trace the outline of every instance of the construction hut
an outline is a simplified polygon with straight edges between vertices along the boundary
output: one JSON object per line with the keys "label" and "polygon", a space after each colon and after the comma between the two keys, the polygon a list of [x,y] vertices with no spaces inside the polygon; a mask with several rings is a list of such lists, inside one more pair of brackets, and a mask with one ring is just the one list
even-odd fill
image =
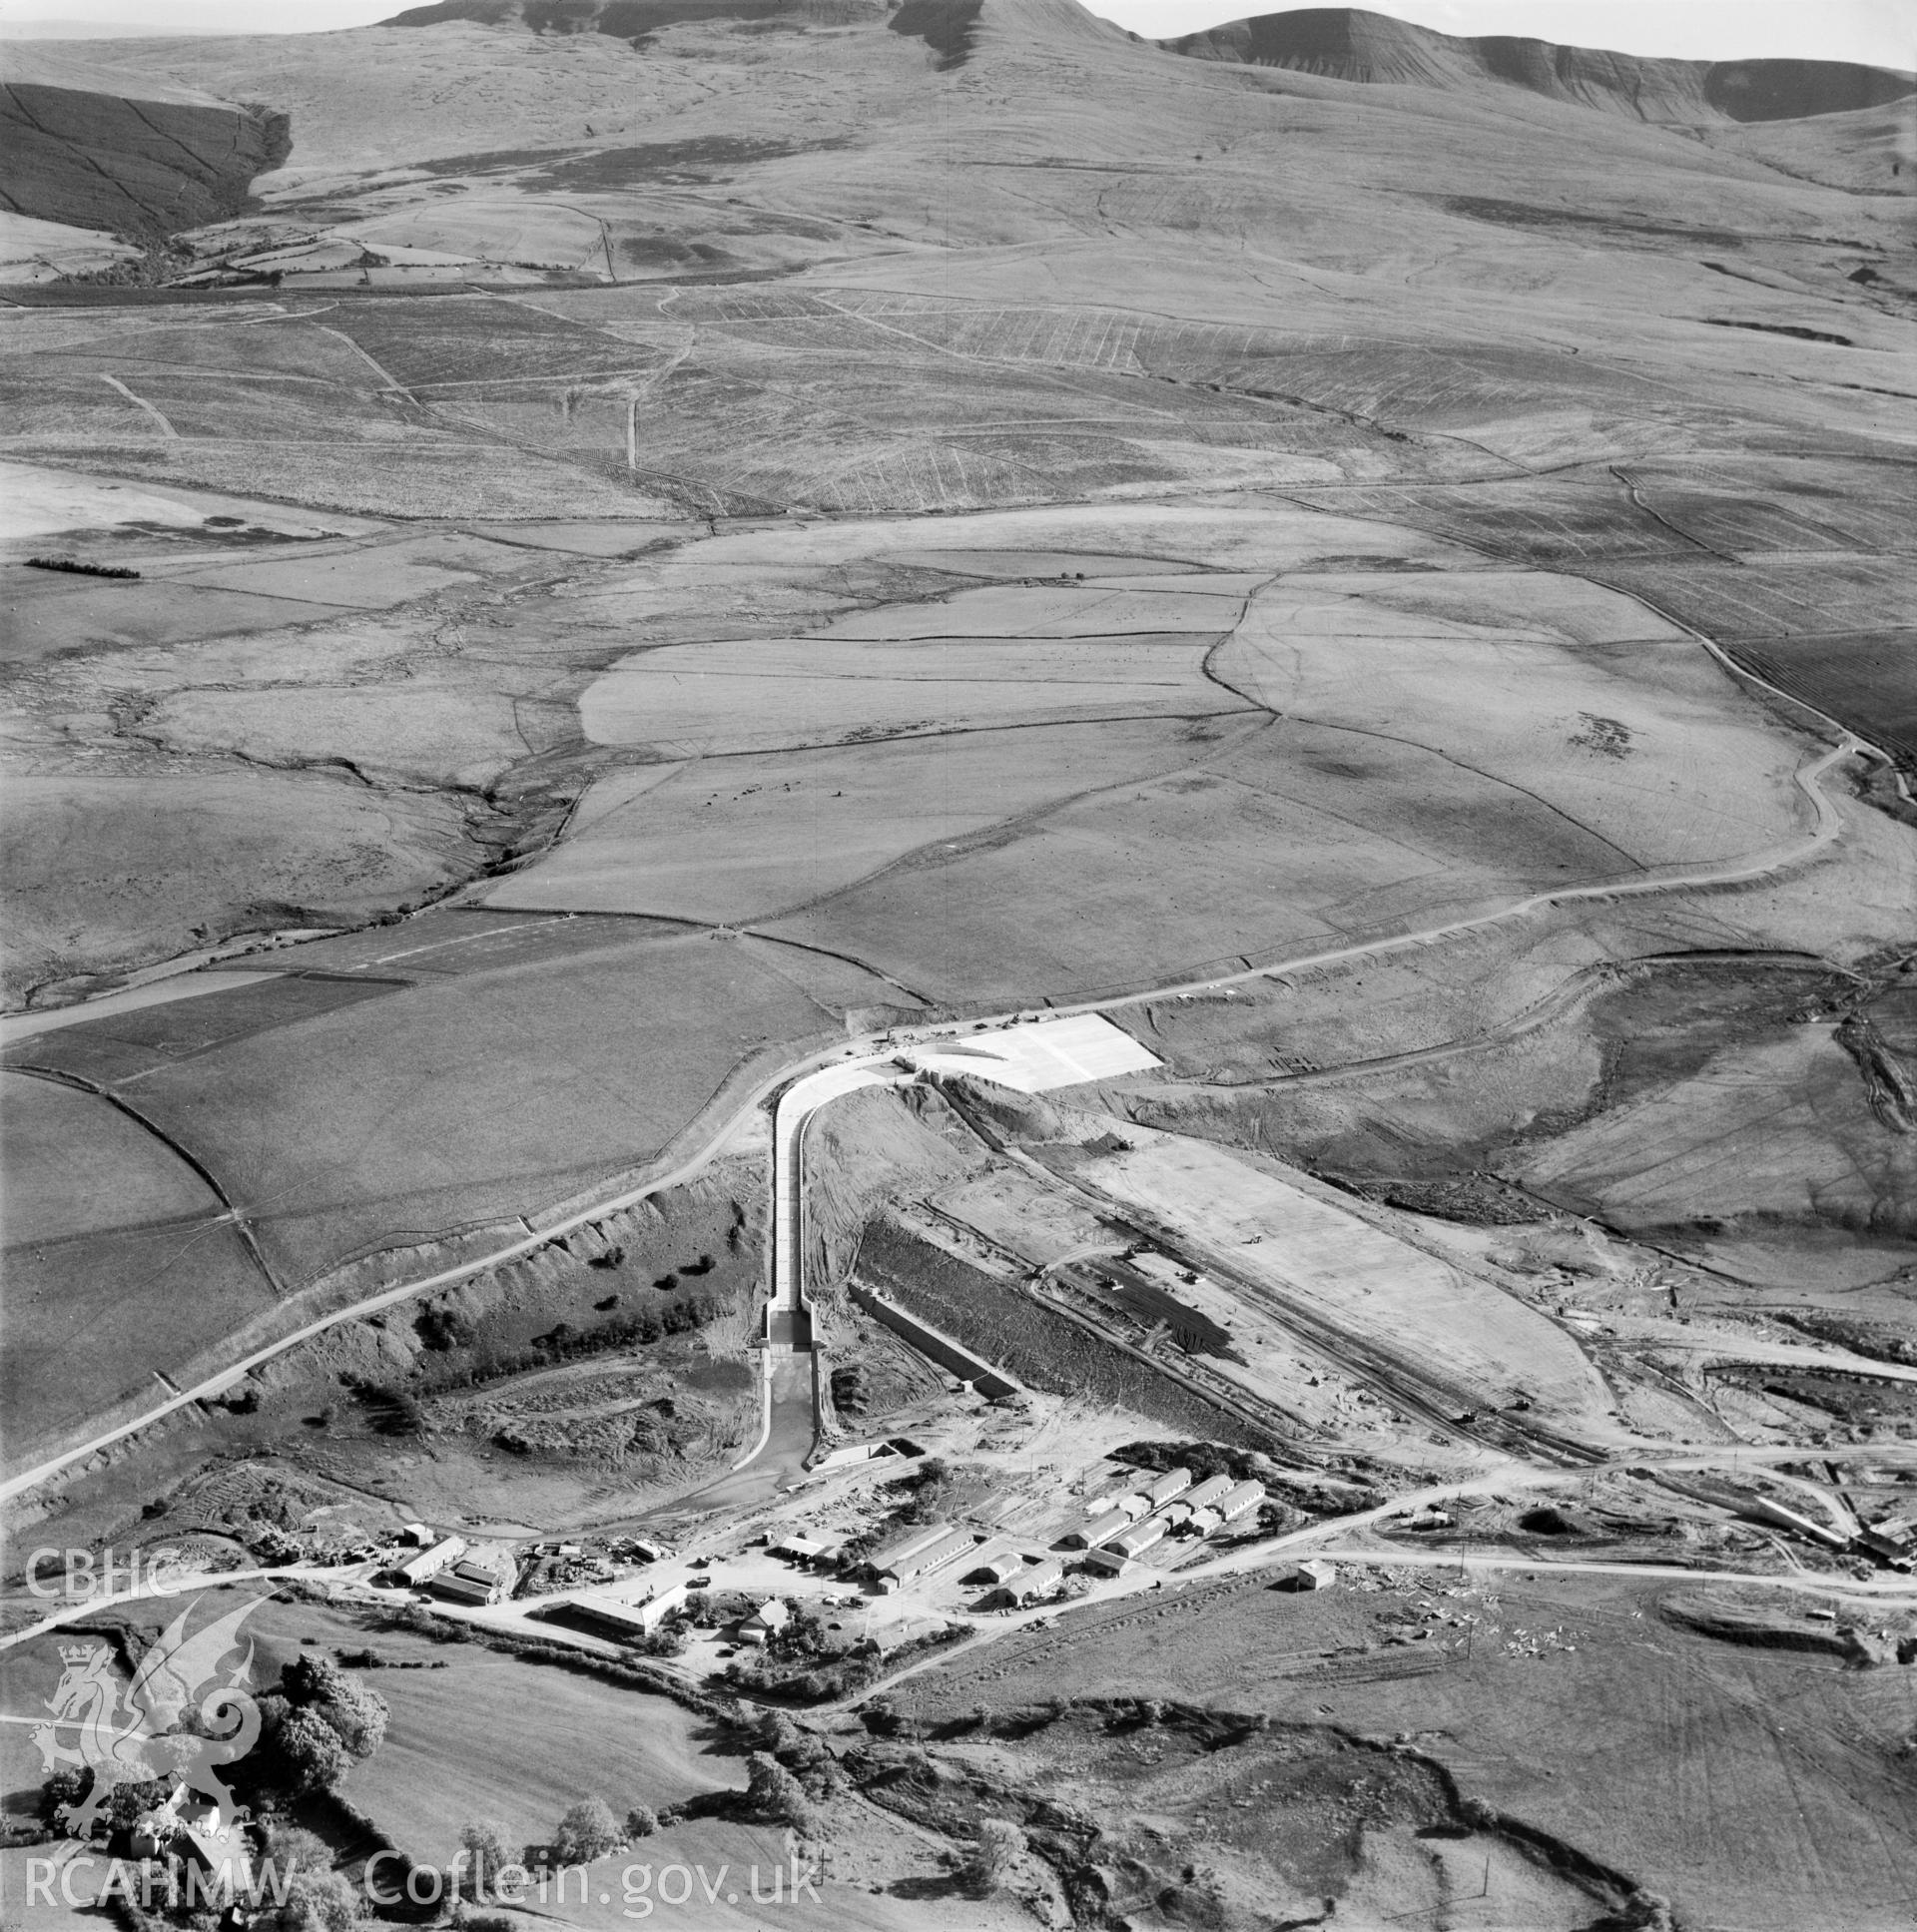
{"label": "construction hut", "polygon": [[1096,1574],[1109,1577],[1120,1577],[1132,1567],[1132,1560],[1120,1551],[1110,1546],[1087,1551],[1084,1561],[1087,1569]]}
{"label": "construction hut", "polygon": [[554,1602],[537,1613],[619,1641],[633,1642],[651,1636],[670,1613],[685,1604],[688,1590],[682,1582],[659,1592],[635,1606],[610,1598],[584,1598]]}
{"label": "construction hut", "polygon": [[974,1552],[978,1540],[970,1531],[953,1530],[939,1539],[880,1571],[878,1581],[882,1591],[890,1593],[926,1579]]}
{"label": "construction hut", "polygon": [[796,1564],[813,1565],[833,1547],[824,1539],[795,1530],[782,1538],[771,1546],[771,1554]]}
{"label": "construction hut", "polygon": [[396,1565],[392,1574],[404,1584],[418,1588],[465,1553],[467,1548],[465,1540],[456,1536],[448,1536],[434,1543],[414,1556]]}
{"label": "construction hut", "polygon": [[515,1574],[515,1567],[510,1556],[502,1550],[472,1552],[438,1571],[428,1582],[427,1588],[431,1595],[443,1601],[473,1607],[495,1604],[505,1596]]}
{"label": "construction hut", "polygon": [[1014,1604],[1023,1605],[1047,1599],[1060,1589],[1064,1576],[1064,1565],[1062,1559],[1051,1557],[1040,1561],[1036,1565],[1022,1568],[1018,1574],[1006,1579],[1004,1589]]}
{"label": "construction hut", "polygon": [[1288,1567],[1275,1578],[1270,1588],[1282,1592],[1314,1592],[1328,1587],[1335,1583],[1337,1575],[1335,1565],[1322,1559],[1309,1559]]}
{"label": "construction hut", "polygon": [[954,1526],[941,1522],[911,1530],[879,1547],[869,1557],[866,1567],[875,1578],[951,1534]]}
{"label": "construction hut", "polygon": [[637,1613],[647,1631],[655,1631],[668,1616],[686,1605],[690,1595],[689,1584],[683,1581],[653,1593],[637,1607]]}
{"label": "construction hut", "polygon": [[1133,1560],[1164,1539],[1170,1526],[1162,1516],[1154,1516],[1123,1531],[1102,1547],[1119,1552],[1126,1559]]}
{"label": "construction hut", "polygon": [[1062,1537],[1061,1541],[1067,1548],[1094,1548],[1109,1541],[1114,1536],[1130,1526],[1133,1519],[1125,1513],[1115,1510],[1074,1528]]}
{"label": "construction hut", "polygon": [[1183,1494],[1180,1500],[1193,1510],[1211,1509],[1234,1488],[1234,1479],[1225,1474],[1216,1474],[1205,1479]]}
{"label": "construction hut", "polygon": [[1152,1508],[1157,1509],[1193,1486],[1193,1471],[1183,1466],[1175,1466],[1146,1486],[1143,1492]]}
{"label": "construction hut", "polygon": [[1213,1506],[1224,1523],[1229,1524],[1263,1505],[1268,1498],[1262,1485],[1253,1481],[1244,1481],[1234,1486]]}
{"label": "construction hut", "polygon": [[1026,1567],[1026,1559],[1020,1552],[1012,1550],[993,1557],[966,1574],[961,1581],[970,1584],[1001,1585],[1023,1572]]}

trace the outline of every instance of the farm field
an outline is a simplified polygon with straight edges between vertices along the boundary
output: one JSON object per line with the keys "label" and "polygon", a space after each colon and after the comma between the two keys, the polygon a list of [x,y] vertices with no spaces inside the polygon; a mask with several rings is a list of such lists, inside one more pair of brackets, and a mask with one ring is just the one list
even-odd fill
{"label": "farm field", "polygon": [[728,757],[722,767],[688,759],[607,774],[593,781],[558,848],[488,889],[484,901],[495,907],[627,912],[728,923],[767,917],[816,900],[936,845],[973,837],[1127,773],[1179,767],[1208,748],[1183,721],[1127,721],[942,734],[933,739],[863,740],[856,746]]}
{"label": "farm field", "polygon": [[[1009,842],[931,856],[925,870],[884,875],[773,924],[769,931],[854,953],[943,999],[1004,1004],[1035,980],[1055,996],[1092,997],[1329,948],[1345,940],[1466,919],[1544,888],[1631,877],[1640,863],[1600,829],[1433,750],[1354,739],[1337,729],[1284,718],[1245,740],[1234,732],[1190,773],[1112,786],[1018,826]],[[1788,779],[1781,774],[1758,828],[1757,852],[1789,842]]]}
{"label": "farm field", "polygon": [[34,595],[23,596],[24,614],[14,630],[8,656],[16,661],[63,655],[90,642],[108,647],[139,648],[175,643],[194,637],[249,634],[288,622],[317,622],[332,614],[332,607],[317,602],[271,600],[244,592],[171,585],[130,597],[126,587],[57,582],[51,590],[34,583]]}
{"label": "farm field", "polygon": [[[1789,779],[1798,748],[1755,704],[1739,704],[1725,689],[1721,674],[1653,618],[1633,625],[1621,598],[1609,613],[1612,636],[1567,644],[1552,635],[1551,599],[1520,580],[1511,603],[1500,608],[1503,583],[1481,580],[1469,587],[1470,616],[1440,617],[1442,587],[1405,611],[1363,579],[1286,577],[1259,595],[1218,660],[1218,673],[1286,717],[1353,733],[1352,754],[1375,780],[1379,743],[1419,747],[1505,786],[1611,843],[1619,860],[1646,867],[1735,857],[1805,829],[1807,817]],[[1434,782],[1421,770],[1404,781],[1428,798]],[[1528,827],[1523,843],[1536,851],[1541,837]],[[1493,815],[1481,806],[1470,815],[1480,824]],[[1580,628],[1581,609],[1560,622]]]}
{"label": "farm field", "polygon": [[85,1002],[79,1010],[54,1008],[38,1013],[9,1015],[0,1020],[0,1040],[9,1043],[77,1021],[136,1013],[146,1006],[238,989],[278,976],[275,972],[237,972],[230,969],[210,973],[168,975],[149,985],[137,986]]}
{"label": "farm field", "polygon": [[[190,979],[188,995],[93,1013],[92,1004],[68,1012],[65,1026],[36,1026],[31,1019],[8,1035],[4,1050],[16,1061],[39,1062],[96,1085],[136,1082],[155,1070],[281,1027],[318,1017],[405,988],[403,978],[293,973],[211,973]],[[58,1032],[66,1038],[48,1039],[42,1035]]]}
{"label": "farm field", "polygon": [[9,1330],[3,1381],[9,1466],[29,1466],[52,1440],[101,1406],[153,1395],[159,1376],[190,1361],[206,1338],[237,1328],[274,1306],[278,1293],[207,1181],[161,1139],[95,1094],[10,1072],[4,1076]]}
{"label": "farm field", "polygon": [[[743,1766],[737,1757],[719,1756],[703,1741],[701,1720],[664,1699],[614,1688],[569,1672],[460,1646],[420,1645],[446,1659],[445,1670],[381,1672],[376,1682],[394,1712],[380,1755],[354,1779],[353,1798],[416,1857],[443,1864],[457,1848],[460,1825],[475,1818],[497,1819],[513,1847],[546,1840],[561,1813],[577,1799],[583,1766],[622,1814],[632,1805],[680,1803],[697,1793],[742,1787]],[[369,1646],[384,1650],[388,1638],[370,1638]]]}
{"label": "farm field", "polygon": [[5,1117],[9,1182],[8,1239],[40,1244],[56,1242],[101,1224],[100,1210],[83,1207],[86,1196],[105,1196],[122,1226],[197,1219],[218,1210],[217,1198],[197,1174],[133,1119],[74,1086],[16,1075],[6,1081],[8,1100]]}
{"label": "farm field", "polygon": [[1155,715],[1197,717],[1244,708],[1235,695],[1205,681],[1203,643],[1195,641],[1089,638],[1060,643],[1007,639],[1000,644],[935,645],[809,640],[670,646],[644,653],[588,688],[580,702],[586,735],[599,744],[640,745],[663,757],[774,750],[896,736]]}
{"label": "farm field", "polygon": [[1906,672],[1912,629],[1821,635],[1796,643],[1784,641],[1738,645],[1732,650],[1737,662],[1785,691],[1829,710],[1838,718],[1868,727],[1874,738],[1907,760],[1917,749],[1917,692],[1907,684]]}
{"label": "farm field", "polygon": [[[203,1189],[203,1202],[166,1220],[91,1226],[61,1235],[12,1234],[6,1247],[11,1336],[0,1386],[9,1413],[5,1460],[8,1473],[34,1466],[50,1453],[86,1436],[84,1426],[100,1415],[139,1414],[167,1396],[173,1378],[207,1366],[205,1351],[274,1311],[280,1297],[240,1232],[223,1223],[220,1205]],[[143,1161],[106,1135],[103,1148],[90,1120],[70,1125],[47,1143],[49,1153],[76,1153],[82,1162],[108,1154],[137,1178]]]}

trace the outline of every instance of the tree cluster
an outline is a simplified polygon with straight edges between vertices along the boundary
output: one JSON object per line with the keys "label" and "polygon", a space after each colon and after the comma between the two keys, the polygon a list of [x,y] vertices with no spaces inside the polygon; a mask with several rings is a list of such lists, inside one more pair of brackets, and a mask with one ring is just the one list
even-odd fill
{"label": "tree cluster", "polygon": [[814,1802],[800,1778],[767,1751],[754,1751],[748,1758],[748,1786],[745,1802],[750,1814],[764,1822],[785,1825],[805,1835],[816,1831],[819,1821]]}
{"label": "tree cluster", "polygon": [[261,1700],[262,1737],[248,1768],[260,1782],[294,1796],[331,1789],[353,1763],[369,1758],[382,1742],[389,1713],[384,1698],[329,1658],[317,1652],[302,1652],[284,1670],[278,1690]]}
{"label": "tree cluster", "polygon": [[270,1861],[285,1886],[284,1901],[253,1921],[256,1927],[265,1926],[275,1932],[345,1932],[366,1914],[364,1902],[348,1877],[334,1870],[334,1853],[311,1831],[273,1820],[265,1828],[262,1868]]}
{"label": "tree cluster", "polygon": [[603,1857],[624,1841],[618,1820],[603,1798],[592,1796],[581,1800],[568,1808],[559,1821],[549,1845],[550,1860],[559,1865],[584,1865]]}
{"label": "tree cluster", "polygon": [[[420,1392],[429,1394],[471,1387],[604,1352],[657,1343],[661,1338],[697,1331],[725,1312],[729,1302],[721,1293],[688,1294],[662,1307],[617,1316],[584,1329],[563,1320],[519,1349],[474,1337],[470,1344],[454,1338],[455,1330],[441,1326],[433,1332],[445,1339],[438,1345],[439,1353],[469,1346],[472,1352],[464,1362],[442,1362],[423,1371],[416,1386]],[[399,1392],[388,1389],[382,1392],[390,1399]]]}

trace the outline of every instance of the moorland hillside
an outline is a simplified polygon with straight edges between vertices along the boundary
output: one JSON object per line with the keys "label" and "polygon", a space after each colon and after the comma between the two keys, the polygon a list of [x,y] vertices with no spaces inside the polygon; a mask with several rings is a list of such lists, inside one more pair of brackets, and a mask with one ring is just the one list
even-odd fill
{"label": "moorland hillside", "polygon": [[156,239],[236,214],[245,206],[252,180],[284,161],[289,141],[286,115],[221,99],[150,74],[74,57],[61,46],[8,45],[0,71],[0,143],[7,157],[0,178],[0,209],[31,219]]}
{"label": "moorland hillside", "polygon": [[1391,17],[1354,8],[1307,8],[1227,22],[1162,43],[1189,57],[1280,67],[1352,82],[1437,88],[1516,87],[1549,98],[1645,121],[1676,124],[1776,121],[1875,108],[1917,93],[1917,75],[1850,63],[1800,59],[1707,62],[1637,57],[1512,36],[1455,37]]}

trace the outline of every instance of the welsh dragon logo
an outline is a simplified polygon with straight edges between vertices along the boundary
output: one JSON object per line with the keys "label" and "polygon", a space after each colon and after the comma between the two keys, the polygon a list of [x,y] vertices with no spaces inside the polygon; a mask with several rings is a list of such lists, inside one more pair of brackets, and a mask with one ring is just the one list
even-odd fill
{"label": "welsh dragon logo", "polygon": [[[63,1765],[92,1771],[85,1801],[74,1808],[67,1825],[72,1834],[90,1835],[113,1788],[127,1782],[174,1779],[216,1804],[220,1829],[236,1824],[235,1800],[218,1772],[248,1754],[261,1734],[261,1710],[249,1686],[254,1652],[248,1637],[245,1655],[230,1672],[220,1666],[240,1646],[238,1626],[260,1600],[254,1599],[190,1636],[187,1632],[189,1610],[183,1610],[141,1661],[129,1683],[111,1672],[112,1652],[107,1644],[61,1644],[62,1676],[47,1705],[53,1721],[37,1723],[31,1733],[48,1771]],[[73,1742],[60,1741],[62,1731],[75,1732]]]}

